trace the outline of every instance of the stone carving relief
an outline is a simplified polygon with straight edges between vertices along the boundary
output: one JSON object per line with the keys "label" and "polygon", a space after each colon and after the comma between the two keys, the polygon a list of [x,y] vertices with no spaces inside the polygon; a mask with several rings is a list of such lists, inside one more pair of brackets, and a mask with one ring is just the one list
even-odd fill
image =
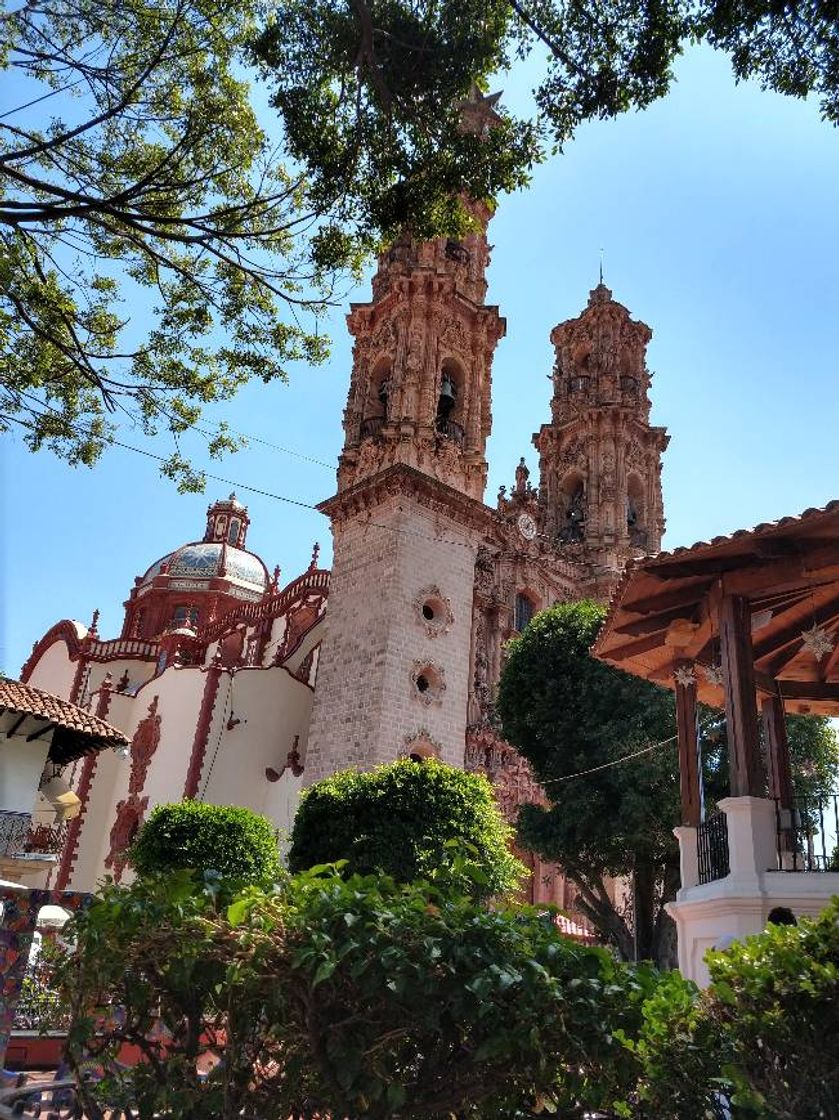
{"label": "stone carving relief", "polygon": [[433,738],[427,728],[421,727],[415,733],[405,736],[402,746],[399,751],[398,758],[403,759],[413,758],[416,760],[442,757],[442,744]]}
{"label": "stone carving relief", "polygon": [[106,867],[112,870],[116,881],[120,881],[128,860],[127,852],[144,818],[150,798],[140,796],[144,787],[150,763],[159,746],[160,738],[161,718],[158,712],[158,696],[155,696],[149,706],[147,716],[139,723],[132,739],[130,750],[131,766],[128,789],[128,797],[117,804],[115,818],[109,837],[109,851],[104,862]]}
{"label": "stone carving relief", "polygon": [[471,349],[469,334],[462,320],[455,316],[449,315],[444,318],[438,335],[440,350],[449,349],[461,355],[467,355]]}
{"label": "stone carving relief", "polygon": [[464,757],[464,768],[468,771],[482,773],[492,782],[501,811],[507,821],[513,824],[517,817],[520,806],[527,803],[546,804],[546,798],[543,790],[534,777],[529,763],[513,748],[501,739],[492,727],[469,729]]}
{"label": "stone carving relief", "polygon": [[438,585],[434,584],[421,589],[414,598],[415,616],[424,628],[429,637],[435,637],[449,632],[454,620],[450,599],[445,598]]}

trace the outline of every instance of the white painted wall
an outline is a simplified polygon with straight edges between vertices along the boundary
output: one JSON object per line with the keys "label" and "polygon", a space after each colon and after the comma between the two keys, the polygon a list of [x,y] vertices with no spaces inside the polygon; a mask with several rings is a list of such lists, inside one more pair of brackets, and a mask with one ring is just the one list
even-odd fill
{"label": "white painted wall", "polygon": [[[27,743],[25,735],[17,735],[0,740],[0,809],[11,812],[32,813],[39,784],[49,750],[51,735]],[[32,726],[28,721],[24,726],[28,733]]]}

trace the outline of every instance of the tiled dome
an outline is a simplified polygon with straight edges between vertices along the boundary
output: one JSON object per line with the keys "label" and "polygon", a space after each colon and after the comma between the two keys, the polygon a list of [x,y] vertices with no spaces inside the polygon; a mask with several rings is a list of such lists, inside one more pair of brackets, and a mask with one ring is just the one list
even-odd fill
{"label": "tiled dome", "polygon": [[191,581],[207,580],[222,577],[254,591],[264,592],[270,579],[262,559],[247,551],[221,542],[209,541],[186,544],[154,563],[141,579],[140,584],[144,585],[165,572],[171,579],[187,579]]}

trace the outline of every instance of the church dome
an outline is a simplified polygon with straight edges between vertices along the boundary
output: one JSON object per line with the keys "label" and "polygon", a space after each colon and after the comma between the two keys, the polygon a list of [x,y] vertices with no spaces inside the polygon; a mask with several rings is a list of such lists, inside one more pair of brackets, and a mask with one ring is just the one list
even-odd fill
{"label": "church dome", "polygon": [[223,578],[254,591],[264,592],[270,582],[266,567],[259,557],[245,550],[220,542],[201,541],[186,544],[155,562],[140,579],[140,586],[145,585],[160,575],[166,575],[173,579],[195,581],[209,581],[216,578]]}
{"label": "church dome", "polygon": [[214,503],[208,508],[206,533],[203,540],[190,542],[165,555],[152,564],[137,582],[138,590],[144,587],[160,576],[166,576],[186,590],[200,591],[213,580],[223,578],[247,593],[246,598],[264,594],[270,582],[268,572],[262,560],[244,547],[249,520],[246,507],[232,493],[229,498]]}

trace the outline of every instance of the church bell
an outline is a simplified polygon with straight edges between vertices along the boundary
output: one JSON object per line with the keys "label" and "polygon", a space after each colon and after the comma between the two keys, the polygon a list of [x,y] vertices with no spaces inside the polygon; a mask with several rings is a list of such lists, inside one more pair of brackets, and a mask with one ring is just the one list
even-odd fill
{"label": "church bell", "polygon": [[440,395],[440,404],[448,411],[454,406],[456,398],[456,388],[449,374],[444,372],[442,379]]}

